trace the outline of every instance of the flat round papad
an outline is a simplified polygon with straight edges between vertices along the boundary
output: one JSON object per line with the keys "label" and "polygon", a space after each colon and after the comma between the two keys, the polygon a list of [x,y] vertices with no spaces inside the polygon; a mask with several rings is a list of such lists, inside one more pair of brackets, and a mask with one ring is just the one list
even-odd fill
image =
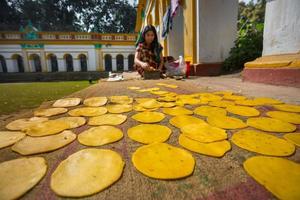
{"label": "flat round papad", "polygon": [[66,130],[68,131],[64,131],[61,133],[53,135],[41,137],[33,137],[27,136],[13,145],[12,148],[13,151],[17,152],[22,155],[29,155],[47,152],[53,151],[55,150],[63,147],[70,143],[76,139],[76,133],[75,135],[72,131]]}
{"label": "flat round papad", "polygon": [[172,102],[162,102],[161,105],[161,107],[165,108],[169,108],[177,106],[176,105],[176,104]]}
{"label": "flat round papad", "polygon": [[237,118],[225,116],[219,115],[212,115],[207,118],[207,122],[211,125],[217,127],[225,129],[236,129],[248,127],[246,126],[248,125],[241,120]]}
{"label": "flat round papad", "polygon": [[156,100],[153,98],[135,98],[135,101],[139,104],[152,100]]}
{"label": "flat round papad", "polygon": [[0,163],[0,175],[1,179],[0,184],[0,197],[4,200],[17,199],[23,195],[37,184],[44,176],[46,174],[47,168],[46,160],[42,157],[32,157],[30,158],[21,158],[7,161]]}
{"label": "flat round papad", "polygon": [[69,124],[65,122],[56,120],[50,120],[37,124],[35,124],[24,129],[23,130],[27,135],[32,136],[44,136],[49,135],[56,134],[70,128]]}
{"label": "flat round papad", "polygon": [[133,106],[133,110],[138,112],[149,111],[154,111],[158,109],[160,108],[157,108],[147,109],[140,105],[141,104],[137,104]]}
{"label": "flat round papad", "polygon": [[127,133],[130,139],[144,144],[148,144],[156,142],[164,142],[169,139],[170,136],[172,132],[171,129],[166,126],[159,125],[153,124],[142,124],[135,126],[128,129]]}
{"label": "flat round papad", "polygon": [[156,99],[150,99],[152,100],[145,101],[139,104],[141,106],[147,109],[150,109],[157,108],[161,107],[161,103],[155,100]]}
{"label": "flat round papad", "polygon": [[108,100],[107,97],[92,97],[85,99],[83,103],[85,105],[91,107],[97,107],[102,106],[106,104]]}
{"label": "flat round papad", "polygon": [[266,113],[266,115],[272,118],[278,119],[282,121],[291,123],[296,124],[300,124],[300,114],[288,112],[278,111],[270,111]]}
{"label": "flat round papad", "polygon": [[289,134],[285,134],[283,137],[287,140],[291,142],[299,147],[300,147],[300,133],[287,133]]}
{"label": "flat round papad", "polygon": [[178,100],[179,101],[183,104],[186,105],[197,105],[201,104],[201,101],[199,99],[191,98],[185,98]]}
{"label": "flat round papad", "polygon": [[60,196],[73,197],[82,197],[91,195],[99,192],[103,190],[111,185],[115,182],[121,177],[123,170],[125,164],[120,155],[112,150],[87,148],[79,151],[71,155],[65,160],[60,163],[51,176],[51,180],[50,184],[51,188],[56,194]]}
{"label": "flat round papad", "polygon": [[107,113],[107,108],[105,107],[80,107],[82,108],[77,108],[69,111],[68,114],[71,116],[84,116],[88,117],[99,116],[104,114]]}
{"label": "flat round papad", "polygon": [[205,121],[196,117],[187,115],[179,115],[177,116],[176,116],[170,119],[169,122],[172,125],[178,128],[180,128],[187,125],[192,124],[208,124]]}
{"label": "flat round papad", "polygon": [[182,115],[192,115],[193,113],[194,112],[183,107],[177,106],[176,107],[168,108],[163,108],[162,111],[166,114],[173,116]]}
{"label": "flat round papad", "polygon": [[169,93],[168,91],[159,90],[157,91],[150,91],[151,94],[160,95],[165,95]]}
{"label": "flat round papad", "polygon": [[206,116],[214,115],[212,116],[218,115],[222,115],[226,116],[227,112],[225,109],[217,107],[207,106],[202,106],[195,108],[194,113],[198,115],[204,116],[208,117]]}
{"label": "flat round papad", "polygon": [[227,100],[232,100],[234,101],[239,100],[243,100],[247,98],[245,96],[237,95],[224,95],[223,98]]}
{"label": "flat round papad", "polygon": [[53,107],[62,107],[60,108],[67,107],[71,107],[76,106],[80,104],[81,100],[80,98],[66,98],[62,99],[56,100],[54,104],[53,103]]}
{"label": "flat round papad", "polygon": [[121,130],[118,128],[111,126],[97,126],[99,127],[94,127],[82,132],[78,136],[78,141],[82,144],[88,146],[99,146],[111,143],[118,141],[123,138],[123,134]]}
{"label": "flat round papad", "polygon": [[181,127],[182,134],[187,137],[194,140],[199,141],[197,142],[208,143],[223,140],[227,139],[227,135],[226,130],[215,127],[202,123],[204,124],[189,124],[185,126]]}
{"label": "flat round papad", "polygon": [[236,104],[232,101],[222,100],[218,100],[220,101],[214,101],[208,102],[210,103],[207,105],[212,106],[218,107],[225,108],[229,106],[235,105]]}
{"label": "flat round papad", "polygon": [[157,99],[158,101],[167,102],[172,102],[176,101],[176,97],[172,96],[163,96],[165,97],[160,97]]}
{"label": "flat round papad", "polygon": [[248,117],[260,116],[260,112],[256,109],[251,107],[243,106],[229,106],[225,109],[229,112],[237,115]]}
{"label": "flat round papad", "polygon": [[39,109],[35,111],[34,112],[34,116],[41,117],[48,117],[57,115],[65,113],[69,110],[65,108],[49,108],[47,109]]}
{"label": "flat round papad", "polygon": [[296,130],[296,126],[287,122],[284,122],[280,120],[266,117],[259,117],[255,118],[249,118],[247,121],[247,125],[255,128],[261,130],[271,132],[292,132]]}
{"label": "flat round papad", "polygon": [[283,158],[270,157],[264,156],[256,156],[248,159],[243,163],[244,168],[248,174],[252,177],[259,183],[272,193],[279,199],[292,200],[300,199],[300,192],[299,188],[300,182],[300,164]]}
{"label": "flat round papad", "polygon": [[131,104],[133,102],[133,98],[131,98],[127,96],[110,96],[109,99],[111,103],[120,104]]}
{"label": "flat round papad", "polygon": [[257,131],[253,130],[242,130],[233,134],[232,139],[231,137],[232,142],[241,148],[246,149],[246,150],[258,153],[265,155],[274,156],[288,156],[293,154],[295,150],[295,146],[289,142],[285,140],[269,134],[267,133]]}
{"label": "flat round papad", "polygon": [[132,160],[133,164],[137,170],[143,174],[152,178],[159,179],[176,179],[185,177],[191,175],[193,172],[195,164],[195,160],[192,155],[188,152],[184,150],[170,145],[165,143],[152,143],[154,144],[145,145],[139,148],[134,152],[132,156]]}
{"label": "flat round papad", "polygon": [[191,151],[202,154],[215,157],[220,157],[224,156],[225,153],[231,149],[231,147],[230,143],[226,140],[219,141],[215,142],[207,143],[202,143],[195,140],[191,139],[187,137],[183,134],[180,134],[179,139],[179,144],[185,148]]}
{"label": "flat round papad", "polygon": [[69,128],[71,129],[79,127],[85,124],[86,123],[86,119],[83,117],[62,117],[54,120],[61,121],[62,121],[68,124],[69,124]]}
{"label": "flat round papad", "polygon": [[300,105],[284,104],[280,105],[273,105],[274,108],[278,110],[290,112],[298,112],[296,113],[300,112]]}
{"label": "flat round papad", "polygon": [[137,90],[141,88],[139,87],[134,86],[131,86],[127,87],[127,89],[133,90]]}
{"label": "flat round papad", "polygon": [[0,149],[11,145],[22,139],[22,138],[26,136],[27,135],[22,132],[16,131],[0,131]]}
{"label": "flat round papad", "polygon": [[216,101],[221,100],[224,98],[222,97],[214,94],[208,93],[200,93],[199,96],[200,96],[200,100],[205,101],[209,101],[207,102],[212,101]]}
{"label": "flat round papad", "polygon": [[109,113],[120,114],[120,113],[124,113],[132,111],[133,107],[132,109],[132,105],[122,104],[118,104],[114,105],[107,105],[106,107]]}
{"label": "flat round papad", "polygon": [[15,120],[6,125],[6,128],[9,130],[15,130],[15,131],[24,129],[25,128],[34,124],[40,123],[48,120],[48,118],[38,117],[33,117],[31,118],[27,118]]}
{"label": "flat round papad", "polygon": [[262,105],[268,105],[279,104],[283,104],[283,102],[278,100],[266,97],[258,97],[260,98],[255,98],[254,100]]}
{"label": "flat round papad", "polygon": [[165,117],[166,116],[162,113],[158,112],[144,111],[146,112],[142,112],[134,115],[131,117],[137,121],[144,123],[156,123],[162,121]]}
{"label": "flat round papad", "polygon": [[243,100],[238,100],[234,102],[238,105],[247,106],[257,106],[264,105],[264,103],[262,102],[257,101],[254,99],[247,99]]}
{"label": "flat round papad", "polygon": [[90,118],[89,122],[87,123],[90,125],[117,125],[121,124],[126,121],[127,117],[126,115],[120,114],[106,114],[99,116]]}
{"label": "flat round papad", "polygon": [[220,95],[231,95],[234,93],[231,91],[215,91],[217,92],[213,92],[213,94]]}

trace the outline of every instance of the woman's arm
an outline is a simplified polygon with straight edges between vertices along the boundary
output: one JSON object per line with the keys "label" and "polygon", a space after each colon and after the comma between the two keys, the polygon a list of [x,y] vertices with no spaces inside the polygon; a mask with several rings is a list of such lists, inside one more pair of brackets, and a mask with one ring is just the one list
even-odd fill
{"label": "woman's arm", "polygon": [[145,69],[145,68],[149,67],[148,63],[144,62],[143,63],[140,59],[140,56],[138,50],[135,54],[134,64],[135,62],[135,64],[140,66]]}
{"label": "woman's arm", "polygon": [[162,73],[164,62],[162,52],[160,54],[160,62],[158,70],[159,69]]}

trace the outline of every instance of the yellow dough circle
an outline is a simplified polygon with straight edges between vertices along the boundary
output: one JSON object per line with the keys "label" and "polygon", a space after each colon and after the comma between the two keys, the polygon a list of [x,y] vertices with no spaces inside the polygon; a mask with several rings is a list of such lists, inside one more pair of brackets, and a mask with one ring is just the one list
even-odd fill
{"label": "yellow dough circle", "polygon": [[179,144],[185,148],[191,151],[202,154],[215,157],[220,157],[224,156],[225,153],[231,149],[231,147],[230,143],[226,140],[219,141],[215,142],[207,143],[202,143],[195,140],[191,139],[187,137],[183,134],[180,134],[179,139]]}
{"label": "yellow dough circle", "polygon": [[282,121],[291,123],[296,124],[300,124],[300,114],[287,112],[279,111],[270,111],[266,113],[266,115],[272,118],[278,119]]}
{"label": "yellow dough circle", "polygon": [[56,134],[70,128],[69,124],[65,122],[56,120],[50,120],[37,124],[35,124],[24,129],[23,130],[27,135],[32,136],[44,136],[49,135]]}
{"label": "yellow dough circle", "polygon": [[68,124],[69,124],[69,128],[71,129],[79,127],[85,124],[86,122],[85,118],[83,117],[62,117],[54,120],[61,121],[62,121]]}
{"label": "yellow dough circle", "polygon": [[196,117],[187,115],[179,115],[177,116],[176,116],[170,119],[169,122],[172,125],[178,128],[180,128],[187,125],[192,124],[208,124],[205,121]]}
{"label": "yellow dough circle", "polygon": [[266,117],[259,117],[255,118],[249,118],[247,121],[248,126],[250,126],[260,130],[271,132],[292,132],[296,130],[296,126],[287,122],[284,122],[280,120]]}
{"label": "yellow dough circle", "polygon": [[260,112],[256,109],[251,107],[243,106],[229,106],[225,109],[229,112],[237,115],[248,117],[260,116]]}
{"label": "yellow dough circle", "polygon": [[26,135],[25,133],[17,131],[0,131],[0,149],[11,145],[15,143],[25,137]]}
{"label": "yellow dough circle", "polygon": [[124,162],[119,154],[111,150],[101,149],[87,148],[79,151],[71,155],[60,163],[51,176],[50,186],[53,191],[60,196],[71,197],[82,197],[91,195],[99,192],[110,186],[120,178],[122,174],[125,163]]}
{"label": "yellow dough circle", "polygon": [[194,111],[195,114],[203,116],[207,116],[206,117],[211,115],[215,116],[216,115],[221,115],[225,116],[227,113],[225,109],[223,108],[208,106],[199,106],[201,107],[197,107]]}
{"label": "yellow dough circle", "polygon": [[259,105],[266,105],[270,104],[268,105],[278,104],[282,104],[284,103],[278,100],[266,97],[258,97],[260,98],[256,98],[253,100],[257,102],[261,104]]}
{"label": "yellow dough circle", "polygon": [[181,127],[182,134],[187,137],[191,139],[195,140],[199,142],[206,143],[218,141],[227,139],[227,137],[226,130],[211,126],[207,124],[191,124]]}
{"label": "yellow dough circle", "polygon": [[25,128],[34,124],[40,123],[48,120],[48,118],[38,117],[30,117],[32,118],[27,118],[15,120],[6,125],[6,128],[9,130],[15,130],[13,131],[21,130]]}
{"label": "yellow dough circle", "polygon": [[85,99],[83,103],[85,105],[91,107],[97,107],[102,106],[106,104],[108,100],[107,97],[92,97]]}
{"label": "yellow dough circle", "polygon": [[288,156],[293,154],[295,150],[295,146],[285,140],[269,134],[267,133],[257,131],[253,130],[242,130],[233,134],[231,141],[239,147],[247,150],[265,155],[274,156]]}
{"label": "yellow dough circle", "polygon": [[183,107],[177,106],[176,107],[170,108],[163,108],[162,111],[166,114],[173,116],[182,115],[192,115],[193,113],[194,112]]}
{"label": "yellow dough circle", "polygon": [[12,199],[17,199],[23,195],[37,184],[44,176],[46,174],[47,168],[46,160],[42,157],[32,157],[30,158],[21,158],[7,161],[0,163],[0,175],[1,179],[0,184],[0,195],[1,199],[9,200]]}
{"label": "yellow dough circle", "polygon": [[199,96],[200,96],[200,100],[205,101],[218,101],[223,99],[223,97],[210,93],[200,93]]}
{"label": "yellow dough circle", "polygon": [[107,113],[107,108],[105,107],[81,107],[83,108],[78,108],[71,110],[68,112],[70,116],[78,117],[79,116],[83,116],[90,117],[102,115],[106,113]]}
{"label": "yellow dough circle", "polygon": [[34,116],[41,117],[48,117],[57,115],[65,113],[69,110],[65,108],[49,108],[47,109],[39,109],[35,111],[34,112]]}
{"label": "yellow dough circle", "polygon": [[230,100],[234,100],[232,101],[239,100],[243,100],[247,98],[245,96],[237,95],[226,95],[226,93],[223,97],[223,99]]}
{"label": "yellow dough circle", "polygon": [[139,122],[144,123],[156,123],[162,121],[165,117],[165,115],[164,114],[159,112],[154,112],[146,111],[144,112],[143,112],[133,115],[132,118]]}
{"label": "yellow dough circle", "polygon": [[210,103],[207,105],[212,106],[218,107],[225,108],[229,106],[235,105],[236,104],[232,101],[222,100],[218,100],[220,101],[214,101],[208,102]]}
{"label": "yellow dough circle", "polygon": [[78,136],[78,141],[82,144],[88,146],[99,146],[111,143],[118,141],[123,138],[123,134],[121,130],[115,127],[111,126],[97,126],[99,127],[94,127],[82,132]]}
{"label": "yellow dough circle", "polygon": [[140,105],[141,104],[137,104],[133,106],[133,110],[138,112],[149,111],[154,111],[158,109],[158,108],[147,109]]}
{"label": "yellow dough circle", "polygon": [[67,107],[71,107],[76,106],[80,104],[81,100],[80,98],[66,98],[62,99],[56,100],[54,104],[53,103],[53,107],[62,107],[60,108]]}
{"label": "yellow dough circle", "polygon": [[126,121],[127,117],[126,115],[120,114],[106,114],[99,116],[90,118],[89,122],[87,123],[90,125],[117,125],[121,124]]}
{"label": "yellow dough circle", "polygon": [[285,134],[283,137],[287,140],[291,142],[299,147],[300,147],[300,133],[287,133],[289,134]]}
{"label": "yellow dough circle", "polygon": [[214,116],[212,115],[207,118],[207,121],[210,125],[225,129],[236,129],[248,127],[246,126],[248,125],[241,120],[233,117],[231,117],[219,115]]}
{"label": "yellow dough circle", "polygon": [[149,109],[157,108],[161,107],[161,103],[160,103],[154,99],[150,99],[152,100],[145,101],[139,104],[141,106],[144,108]]}
{"label": "yellow dough circle", "polygon": [[106,107],[109,113],[119,114],[122,113],[130,112],[132,109],[132,105],[122,104],[118,104],[114,105],[107,105]]}
{"label": "yellow dough circle", "polygon": [[76,133],[75,135],[72,131],[66,130],[68,131],[64,131],[61,133],[53,135],[41,137],[33,137],[27,136],[13,145],[12,150],[22,155],[29,155],[47,152],[53,151],[55,150],[63,147],[70,143],[76,139]]}
{"label": "yellow dough circle", "polygon": [[131,98],[127,96],[113,96],[109,97],[109,99],[111,103],[120,104],[131,104],[133,102],[133,98]]}
{"label": "yellow dough circle", "polygon": [[300,164],[294,162],[287,159],[274,157],[260,156],[256,156],[248,159],[243,163],[244,168],[248,174],[252,177],[259,183],[272,193],[279,199],[292,200],[300,199],[300,192],[299,188],[300,182]]}
{"label": "yellow dough circle", "polygon": [[296,113],[300,112],[300,105],[284,104],[280,105],[273,105],[273,107],[277,109],[282,111],[293,112],[298,112]]}
{"label": "yellow dough circle", "polygon": [[159,179],[176,179],[185,177],[190,175],[194,172],[195,160],[192,155],[188,152],[184,150],[170,145],[165,143],[152,143],[154,144],[145,145],[139,148],[134,152],[132,156],[132,160],[133,164],[137,170],[143,174],[152,178]]}
{"label": "yellow dough circle", "polygon": [[164,142],[169,139],[170,136],[172,132],[171,129],[166,126],[159,125],[153,124],[142,124],[135,126],[128,129],[127,133],[130,139],[144,144],[148,144],[156,142]]}

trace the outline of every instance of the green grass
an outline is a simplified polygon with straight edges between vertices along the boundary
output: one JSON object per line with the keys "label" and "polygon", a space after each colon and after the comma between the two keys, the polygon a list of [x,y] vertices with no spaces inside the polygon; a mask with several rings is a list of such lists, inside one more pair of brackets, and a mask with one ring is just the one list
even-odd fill
{"label": "green grass", "polygon": [[7,114],[18,111],[24,109],[28,109],[33,108],[39,106],[42,102],[52,100],[58,99],[65,96],[80,90],[90,85],[89,84],[88,81],[69,81],[67,82],[47,82],[25,83],[10,83],[0,84],[0,115]]}

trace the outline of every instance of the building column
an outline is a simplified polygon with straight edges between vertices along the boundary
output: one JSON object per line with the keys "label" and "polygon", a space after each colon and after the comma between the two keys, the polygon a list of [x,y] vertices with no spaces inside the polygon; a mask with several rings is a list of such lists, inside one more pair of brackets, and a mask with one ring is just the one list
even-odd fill
{"label": "building column", "polygon": [[117,64],[116,55],[112,55],[112,71],[117,71]]}
{"label": "building column", "polygon": [[46,60],[46,57],[44,49],[43,48],[40,52],[40,58],[42,70],[42,72],[48,72]]}
{"label": "building column", "polygon": [[29,59],[25,49],[22,49],[22,55],[24,68],[24,72],[32,72],[32,71],[29,64]]}

